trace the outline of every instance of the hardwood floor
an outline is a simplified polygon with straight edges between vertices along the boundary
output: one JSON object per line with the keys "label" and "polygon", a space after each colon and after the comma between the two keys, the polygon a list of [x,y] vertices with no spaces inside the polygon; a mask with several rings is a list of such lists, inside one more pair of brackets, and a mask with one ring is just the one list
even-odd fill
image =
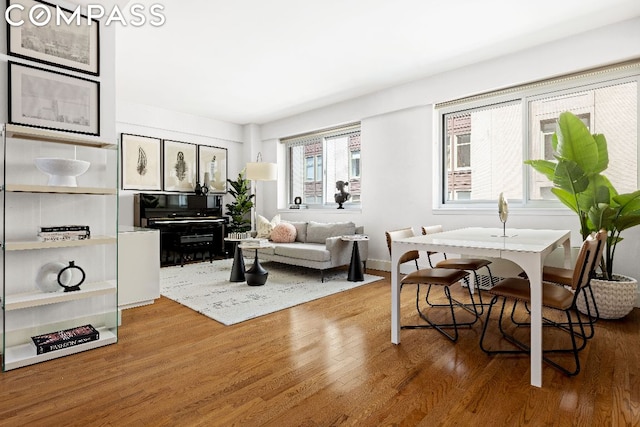
{"label": "hardwood floor", "polygon": [[[486,356],[478,346],[482,324],[461,331],[460,339],[455,345],[433,330],[403,330],[401,346],[390,343],[390,284],[388,272],[368,271],[385,276],[385,280],[232,326],[225,326],[163,297],[152,305],[124,311],[118,344],[0,374],[0,425],[200,426],[394,426],[474,425],[517,426],[523,425],[584,426],[640,426],[640,309],[621,321],[600,321],[594,338],[581,354],[582,372],[571,379],[545,364],[543,372],[543,389],[529,386],[529,359],[525,356]],[[415,322],[414,289],[405,289],[402,296],[403,323]]]}

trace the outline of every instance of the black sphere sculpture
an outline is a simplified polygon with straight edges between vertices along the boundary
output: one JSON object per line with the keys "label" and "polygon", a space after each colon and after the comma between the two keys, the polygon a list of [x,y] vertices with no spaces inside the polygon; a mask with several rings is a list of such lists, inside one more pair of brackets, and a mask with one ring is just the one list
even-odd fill
{"label": "black sphere sculpture", "polygon": [[334,197],[335,201],[339,205],[337,209],[344,209],[343,207],[343,203],[350,199],[350,193],[349,193],[345,191],[345,187],[348,186],[348,182],[341,181],[337,181],[336,184],[336,188],[339,192],[335,193]]}

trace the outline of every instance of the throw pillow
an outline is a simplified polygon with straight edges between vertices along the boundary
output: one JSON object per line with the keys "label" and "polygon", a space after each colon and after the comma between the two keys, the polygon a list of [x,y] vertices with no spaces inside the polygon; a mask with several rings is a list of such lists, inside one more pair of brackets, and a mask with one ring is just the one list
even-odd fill
{"label": "throw pillow", "polygon": [[262,215],[257,215],[256,227],[257,233],[256,238],[260,238],[269,239],[272,231],[276,225],[280,224],[280,214],[274,216],[272,220],[270,221]]}
{"label": "throw pillow", "polygon": [[271,233],[271,240],[275,243],[293,243],[296,239],[297,232],[295,226],[289,223],[282,222],[274,227]]}
{"label": "throw pillow", "polygon": [[307,222],[286,221],[284,219],[283,222],[286,222],[293,225],[296,229],[296,241],[298,242],[302,242],[302,243],[306,242],[307,228]]}
{"label": "throw pillow", "polygon": [[326,239],[330,237],[334,237],[344,235],[350,235],[355,234],[355,224],[351,222],[320,223],[312,221],[309,221],[307,229],[307,237],[306,241],[309,243],[325,243]]}

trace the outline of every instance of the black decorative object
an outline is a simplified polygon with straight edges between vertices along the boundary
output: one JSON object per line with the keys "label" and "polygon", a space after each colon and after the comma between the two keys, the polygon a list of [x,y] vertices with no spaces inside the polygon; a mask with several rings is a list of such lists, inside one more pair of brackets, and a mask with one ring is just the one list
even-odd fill
{"label": "black decorative object", "polygon": [[239,242],[234,242],[235,249],[234,252],[234,259],[231,272],[230,279],[231,282],[245,282],[245,267],[243,255],[242,250],[239,246]]}
{"label": "black decorative object", "polygon": [[350,199],[350,193],[349,193],[345,191],[345,187],[348,186],[348,182],[340,181],[340,180],[336,182],[336,188],[339,192],[334,195],[335,202],[339,204],[338,208],[336,209],[344,209],[343,207],[343,203]]}
{"label": "black decorative object", "polygon": [[265,284],[267,280],[268,276],[268,271],[263,268],[259,262],[258,255],[258,251],[256,248],[255,253],[254,263],[252,267],[245,272],[245,276],[247,285],[252,286],[261,286]]}
{"label": "black decorative object", "polygon": [[294,198],[294,203],[295,205],[299,205],[303,202],[302,201],[301,197],[298,196]]}
{"label": "black decorative object", "polygon": [[196,180],[196,184],[194,190],[195,194],[201,196],[199,195],[203,195],[203,192],[202,187],[199,182],[200,181]]}
{"label": "black decorative object", "polygon": [[[75,261],[69,261],[69,265],[61,270],[60,271],[57,276],[58,284],[64,288],[66,292],[76,291],[80,290],[80,285],[85,281],[86,275],[83,269],[75,264]],[[80,271],[82,275],[81,279],[77,284],[69,286],[63,283],[61,279],[65,271],[69,270],[72,269],[76,269]]]}

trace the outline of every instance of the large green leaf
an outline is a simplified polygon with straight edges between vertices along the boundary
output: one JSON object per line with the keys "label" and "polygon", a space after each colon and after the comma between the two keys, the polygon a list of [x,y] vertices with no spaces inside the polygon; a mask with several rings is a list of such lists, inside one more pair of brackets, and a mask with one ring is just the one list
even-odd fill
{"label": "large green leaf", "polygon": [[575,162],[561,159],[556,166],[553,181],[554,185],[573,194],[579,193],[584,191],[588,188],[589,180],[583,169]]}
{"label": "large green leaf", "polygon": [[560,188],[555,187],[550,190],[559,200],[573,211],[578,213],[578,208],[576,199],[573,193],[564,190]]}
{"label": "large green leaf", "polygon": [[594,134],[593,137],[595,141],[597,146],[598,156],[598,161],[594,170],[594,173],[600,173],[607,169],[609,160],[608,155],[608,151],[606,139],[604,135],[600,134]]}
{"label": "large green leaf", "polygon": [[553,182],[555,175],[556,163],[548,160],[528,160],[523,163],[530,165],[538,172],[546,176],[549,180]]}
{"label": "large green leaf", "polygon": [[576,163],[585,173],[590,174],[596,172],[599,165],[599,148],[594,137],[590,133],[588,129],[580,119],[574,115],[568,112],[563,112],[558,119],[557,145],[556,150],[558,156],[562,159],[569,160]]}

